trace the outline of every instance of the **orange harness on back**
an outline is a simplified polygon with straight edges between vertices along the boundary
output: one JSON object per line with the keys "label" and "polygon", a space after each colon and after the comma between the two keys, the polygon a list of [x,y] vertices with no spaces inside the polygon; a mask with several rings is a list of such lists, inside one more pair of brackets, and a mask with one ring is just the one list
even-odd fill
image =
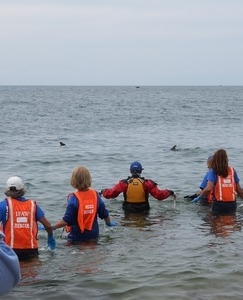
{"label": "orange harness on back", "polygon": [[[97,214],[98,200],[97,192],[93,189],[89,189],[85,191],[78,191],[74,193],[78,201],[78,212],[77,219],[79,227],[82,232],[85,230],[91,230],[94,222],[94,220]],[[70,226],[66,226],[66,231],[70,233]]]}
{"label": "orange harness on back", "polygon": [[228,202],[234,202],[236,199],[236,185],[234,177],[234,169],[231,167],[229,167],[228,172],[228,176],[224,178],[222,176],[218,176],[218,180],[215,186],[214,191],[214,195],[217,201]]}
{"label": "orange harness on back", "polygon": [[146,200],[146,196],[143,184],[144,180],[140,178],[130,178],[128,181],[128,185],[126,193],[126,202],[131,203],[143,203],[147,202]]}

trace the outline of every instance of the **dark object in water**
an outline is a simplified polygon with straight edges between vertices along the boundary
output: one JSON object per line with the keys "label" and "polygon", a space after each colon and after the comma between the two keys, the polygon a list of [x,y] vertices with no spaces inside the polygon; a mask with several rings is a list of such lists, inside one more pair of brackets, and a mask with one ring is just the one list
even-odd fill
{"label": "dark object in water", "polygon": [[67,145],[62,142],[60,142],[60,146],[65,146]]}
{"label": "dark object in water", "polygon": [[173,151],[177,151],[176,146],[175,144],[170,150]]}

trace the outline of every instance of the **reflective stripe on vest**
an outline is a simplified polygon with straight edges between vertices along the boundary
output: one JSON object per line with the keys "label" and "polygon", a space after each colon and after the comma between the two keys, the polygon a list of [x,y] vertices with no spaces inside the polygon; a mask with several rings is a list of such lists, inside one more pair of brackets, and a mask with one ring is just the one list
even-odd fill
{"label": "reflective stripe on vest", "polygon": [[7,199],[8,207],[8,218],[6,222],[5,229],[5,241],[7,245],[14,249],[34,249],[38,248],[37,238],[37,234],[38,230],[37,223],[35,218],[36,212],[36,202],[31,200],[21,201],[11,198]]}
{"label": "reflective stripe on vest", "polygon": [[218,179],[214,189],[214,194],[217,201],[230,202],[234,202],[236,199],[236,186],[234,176],[234,169],[231,167],[229,167],[228,172],[228,176],[224,178],[222,176],[218,176]]}
{"label": "reflective stripe on vest", "polygon": [[144,180],[137,178],[130,178],[128,181],[128,187],[126,193],[126,202],[131,203],[143,203],[147,202],[143,185]]}
{"label": "reflective stripe on vest", "polygon": [[90,189],[86,191],[79,191],[74,193],[77,198],[79,203],[78,214],[77,219],[78,217],[78,223],[80,228],[82,232],[85,230],[91,230],[94,222],[95,216],[97,215],[98,199],[96,191],[92,189]]}

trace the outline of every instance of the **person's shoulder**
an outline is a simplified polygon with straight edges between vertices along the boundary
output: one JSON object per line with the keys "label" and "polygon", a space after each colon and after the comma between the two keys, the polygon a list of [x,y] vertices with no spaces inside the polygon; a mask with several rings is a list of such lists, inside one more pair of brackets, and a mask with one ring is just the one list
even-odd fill
{"label": "person's shoulder", "polygon": [[76,193],[72,192],[68,194],[67,199],[68,204],[71,204],[75,202],[76,203],[78,199],[75,194]]}
{"label": "person's shoulder", "polygon": [[128,176],[127,178],[123,179],[120,180],[119,183],[123,183],[127,184],[130,179],[132,179],[132,176]]}
{"label": "person's shoulder", "polygon": [[6,204],[7,203],[7,199],[5,198],[0,200],[0,204]]}
{"label": "person's shoulder", "polygon": [[148,178],[144,178],[144,182],[147,183],[149,183],[153,185],[157,185],[157,183],[153,180]]}

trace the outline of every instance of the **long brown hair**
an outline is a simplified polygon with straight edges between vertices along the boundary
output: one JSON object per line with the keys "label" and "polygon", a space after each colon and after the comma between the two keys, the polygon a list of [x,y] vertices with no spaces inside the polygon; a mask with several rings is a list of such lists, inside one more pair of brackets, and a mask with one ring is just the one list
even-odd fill
{"label": "long brown hair", "polygon": [[225,178],[226,177],[228,176],[228,159],[227,152],[223,149],[219,149],[214,153],[213,157],[209,163],[209,167],[213,169],[216,174]]}

